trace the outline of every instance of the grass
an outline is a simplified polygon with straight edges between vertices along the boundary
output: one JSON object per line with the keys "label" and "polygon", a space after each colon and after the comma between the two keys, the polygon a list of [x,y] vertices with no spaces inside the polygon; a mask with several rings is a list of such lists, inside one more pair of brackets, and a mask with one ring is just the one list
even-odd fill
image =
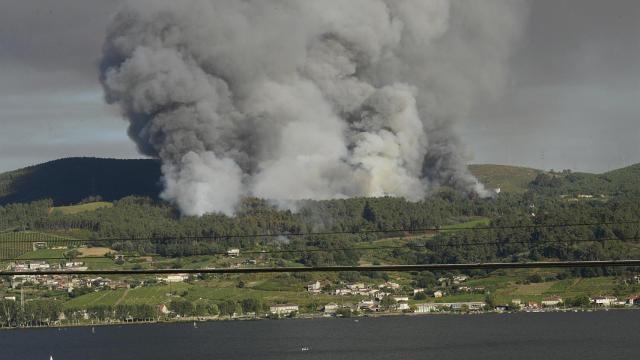
{"label": "grass", "polygon": [[54,207],[50,209],[50,212],[58,211],[65,215],[81,213],[82,212],[94,211],[101,208],[109,208],[114,206],[111,202],[90,202],[92,203],[78,204],[80,205],[62,206]]}
{"label": "grass", "polygon": [[501,191],[508,192],[522,193],[526,191],[528,185],[541,171],[536,169],[514,166],[486,164],[480,165],[470,165],[469,169],[487,188],[500,188]]}
{"label": "grass", "polygon": [[69,250],[47,249],[37,249],[39,250],[32,251],[19,256],[20,259],[24,259],[26,260],[31,259],[54,258],[60,258],[64,257],[64,254]]}
{"label": "grass", "polygon": [[446,225],[442,226],[441,232],[449,232],[453,231],[469,229],[471,228],[488,226],[491,220],[486,217],[475,217],[468,221],[454,224]]}

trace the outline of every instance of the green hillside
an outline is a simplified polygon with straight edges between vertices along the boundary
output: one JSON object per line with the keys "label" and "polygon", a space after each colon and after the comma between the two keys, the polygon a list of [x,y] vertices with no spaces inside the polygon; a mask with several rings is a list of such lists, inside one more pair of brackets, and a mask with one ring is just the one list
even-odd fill
{"label": "green hillside", "polygon": [[129,195],[137,195],[157,198],[161,189],[159,181],[161,175],[159,161],[143,159],[137,160],[103,159],[97,158],[65,158],[5,173],[0,174],[0,205],[11,203],[28,202],[47,198],[52,199],[56,206],[75,204],[91,196],[100,196],[106,201],[113,201]]}
{"label": "green hillside", "polygon": [[597,196],[602,195],[609,196],[623,194],[630,196],[635,196],[640,193],[640,164],[636,164],[627,167],[600,174],[596,174],[564,171],[560,173],[541,173],[530,183],[529,188],[533,190],[552,195],[565,194],[563,195],[575,196],[581,194],[585,194]]}
{"label": "green hillside", "polygon": [[543,171],[525,167],[489,164],[479,164],[477,165],[470,165],[469,169],[473,175],[477,177],[483,184],[489,188],[499,188],[505,192],[515,192],[520,193],[526,191],[529,183],[537,177]]}

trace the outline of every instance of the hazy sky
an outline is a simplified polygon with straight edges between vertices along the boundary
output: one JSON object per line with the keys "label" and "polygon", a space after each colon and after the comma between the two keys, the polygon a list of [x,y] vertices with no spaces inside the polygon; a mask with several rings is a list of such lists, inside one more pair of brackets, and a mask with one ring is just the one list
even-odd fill
{"label": "hazy sky", "polygon": [[[548,169],[569,168],[590,171],[603,171],[640,161],[640,20],[640,1],[632,0],[538,0],[530,2],[529,16],[524,35],[511,62],[509,91],[506,96],[480,106],[457,126],[473,163],[506,163]],[[96,68],[105,27],[119,0],[34,0],[26,1],[0,0],[0,157],[0,172],[66,156],[138,157],[134,145],[126,136],[126,125],[115,109],[104,105]]]}

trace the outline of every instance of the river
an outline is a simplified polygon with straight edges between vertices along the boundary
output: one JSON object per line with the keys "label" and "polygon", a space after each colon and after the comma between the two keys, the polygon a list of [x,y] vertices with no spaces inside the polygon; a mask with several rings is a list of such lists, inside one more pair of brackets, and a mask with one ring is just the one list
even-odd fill
{"label": "river", "polygon": [[572,313],[531,313],[464,315],[393,316],[374,318],[249,321],[224,321],[193,324],[189,323],[155,324],[114,326],[90,327],[7,330],[0,332],[0,359],[48,360],[51,355],[56,360],[86,359],[97,360],[187,359],[191,360],[248,359],[367,359],[493,359],[631,359],[640,357],[640,311],[601,311]]}

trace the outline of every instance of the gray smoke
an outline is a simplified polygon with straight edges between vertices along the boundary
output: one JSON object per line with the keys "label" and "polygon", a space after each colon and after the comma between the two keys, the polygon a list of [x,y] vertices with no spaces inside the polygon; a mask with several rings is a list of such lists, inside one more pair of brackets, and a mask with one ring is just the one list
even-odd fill
{"label": "gray smoke", "polygon": [[211,211],[232,214],[242,196],[255,196],[274,200],[323,199],[357,196],[402,196],[412,200],[421,199],[438,186],[448,185],[485,196],[489,194],[467,170],[465,153],[452,129],[452,121],[469,115],[473,104],[499,95],[505,83],[506,63],[524,20],[522,4],[516,1],[380,0],[187,0],[135,0],[120,9],[109,26],[101,68],[101,78],[108,102],[119,104],[130,124],[129,133],[142,153],[162,159],[165,188],[162,197],[177,204],[185,215],[200,215]]}

